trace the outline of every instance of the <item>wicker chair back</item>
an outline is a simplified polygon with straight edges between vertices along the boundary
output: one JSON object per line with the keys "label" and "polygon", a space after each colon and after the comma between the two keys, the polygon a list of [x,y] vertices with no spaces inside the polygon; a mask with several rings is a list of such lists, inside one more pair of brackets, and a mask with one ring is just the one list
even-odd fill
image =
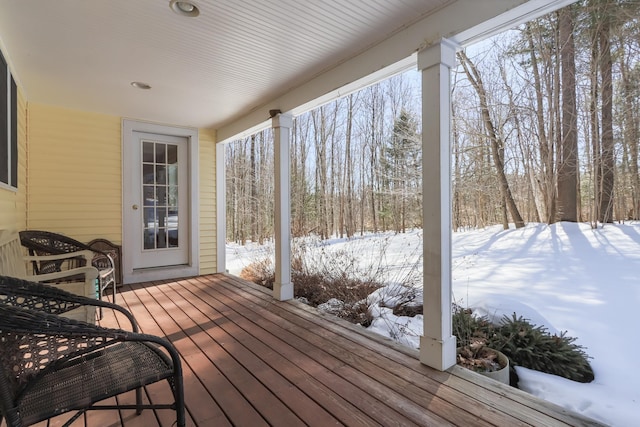
{"label": "wicker chair back", "polygon": [[[24,230],[19,233],[22,245],[27,248],[30,254],[39,256],[63,254],[90,250],[93,254],[91,265],[99,270],[99,282],[98,297],[101,299],[106,289],[111,285],[113,301],[115,303],[116,293],[116,271],[114,259],[109,251],[102,251],[99,247],[86,244],[62,234],[38,230]],[[31,262],[35,274],[43,274],[84,266],[87,261],[83,258],[69,258],[65,260],[46,261],[40,260]]]}

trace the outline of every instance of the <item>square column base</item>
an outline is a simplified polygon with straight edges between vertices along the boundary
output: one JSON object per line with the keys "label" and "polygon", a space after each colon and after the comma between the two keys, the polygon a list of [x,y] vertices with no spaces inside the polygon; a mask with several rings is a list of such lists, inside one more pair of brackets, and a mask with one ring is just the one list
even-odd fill
{"label": "square column base", "polygon": [[420,362],[437,370],[443,371],[455,365],[456,363],[456,337],[452,336],[443,341],[434,339],[430,337],[422,336],[420,338],[420,351],[419,356]]}
{"label": "square column base", "polygon": [[278,300],[283,301],[289,300],[293,299],[294,295],[294,291],[293,284],[291,283],[282,284],[278,283],[274,283],[273,290],[273,297]]}

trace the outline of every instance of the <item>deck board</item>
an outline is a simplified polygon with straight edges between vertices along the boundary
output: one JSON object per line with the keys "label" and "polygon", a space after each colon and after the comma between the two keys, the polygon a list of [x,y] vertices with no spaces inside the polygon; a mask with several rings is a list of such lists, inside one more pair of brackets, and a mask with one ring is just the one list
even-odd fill
{"label": "deck board", "polygon": [[[236,312],[227,311],[226,317],[232,321],[234,325],[222,325],[230,329],[230,333],[239,334],[245,334],[252,337],[255,345],[262,345],[265,351],[269,349],[277,349],[278,355],[271,363],[272,369],[280,369],[282,365],[294,364],[299,366],[309,378],[315,378],[336,393],[342,396],[350,396],[351,403],[365,412],[382,424],[386,424],[399,419],[402,415],[388,414],[394,410],[386,406],[382,399],[388,396],[375,396],[364,393],[348,379],[348,372],[337,372],[345,367],[344,362],[327,354],[322,355],[325,363],[320,363],[313,356],[322,350],[298,339],[295,335],[285,333],[272,323],[267,322],[252,315],[250,311],[244,310],[244,317]],[[225,304],[229,308],[235,303],[218,294],[219,301],[209,301],[219,306]],[[408,419],[404,421],[405,425],[412,425]]]}
{"label": "deck board", "polygon": [[[218,274],[180,280],[123,285],[116,301],[133,312],[142,332],[162,336],[173,342],[183,359],[187,421],[188,426],[292,426],[303,425],[394,426],[595,426],[599,424],[517,390],[456,367],[446,372],[437,371],[418,363],[417,353],[332,316],[322,314],[298,302],[279,302],[271,298],[269,291],[230,275]],[[92,411],[87,414],[87,426],[171,426],[176,414],[171,410],[145,411],[139,416],[132,411]],[[165,403],[172,397],[168,386],[163,381],[145,388],[144,398],[156,403]],[[102,324],[112,327],[126,327],[122,317],[106,312]],[[133,393],[118,396],[118,401],[133,402]],[[58,426],[65,416],[51,420]],[[73,426],[84,425],[84,419],[79,419]]]}
{"label": "deck board", "polygon": [[[265,310],[259,305],[246,299],[250,296],[244,295],[243,314],[246,318],[247,327],[257,322],[270,333],[277,334],[282,342],[273,344],[283,355],[291,360],[298,360],[301,356],[311,359],[323,369],[331,373],[331,378],[323,378],[326,384],[343,396],[358,401],[352,402],[359,407],[364,408],[383,425],[405,418],[403,425],[421,424],[426,421],[440,425],[448,425],[444,419],[426,413],[421,406],[401,397],[393,387],[381,387],[380,377],[374,379],[358,370],[355,366],[361,366],[364,361],[349,348],[337,346],[330,340],[318,340],[313,330],[322,326],[306,324],[300,326],[269,313],[259,314]],[[239,302],[225,299],[226,291],[217,288],[216,295],[230,305]],[[294,353],[286,354],[288,348],[281,344],[287,342],[295,347]],[[389,376],[385,371],[379,371],[380,376]],[[253,333],[266,333],[263,331],[254,331]]]}

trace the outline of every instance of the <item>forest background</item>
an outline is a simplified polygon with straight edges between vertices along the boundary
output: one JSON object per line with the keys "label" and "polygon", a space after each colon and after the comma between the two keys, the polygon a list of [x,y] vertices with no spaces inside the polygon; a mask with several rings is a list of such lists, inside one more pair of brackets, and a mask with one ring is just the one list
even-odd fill
{"label": "forest background", "polygon": [[[454,230],[482,227],[495,224],[523,226],[526,222],[587,221],[593,224],[640,218],[640,180],[638,162],[640,82],[640,2],[636,0],[584,0],[460,52],[452,77],[452,225]],[[294,237],[314,234],[322,239],[388,231],[402,232],[422,226],[422,168],[421,133],[421,96],[419,72],[410,70],[295,117],[292,131],[291,154],[291,190],[292,230]],[[227,239],[242,244],[247,241],[260,242],[273,238],[274,167],[273,134],[269,129],[226,146],[225,155],[227,187]]]}
{"label": "forest background", "polygon": [[[635,349],[631,347],[634,324],[626,319],[637,305],[637,223],[609,226],[603,224],[640,219],[639,135],[640,131],[640,0],[584,0],[461,51],[452,72],[451,201],[453,234],[452,285],[458,289],[456,304],[478,310],[474,296],[491,294],[492,301],[504,301],[503,313],[522,315],[539,325],[537,313],[545,313],[557,329],[574,331],[579,343],[586,343],[597,378],[591,384],[564,382],[540,372],[519,370],[521,389],[613,426],[633,425],[638,415],[638,393],[629,377]],[[422,125],[420,72],[410,70],[295,117],[291,137],[291,213],[293,270],[305,270],[306,256],[321,275],[309,275],[317,288],[318,277],[339,276],[348,267],[358,279],[372,274],[386,283],[366,299],[373,321],[371,329],[402,342],[402,330],[417,339],[422,333],[422,318],[401,317],[395,322],[374,296],[397,285],[410,289],[422,287],[422,187],[422,151]],[[273,278],[274,190],[273,131],[269,129],[225,146],[228,268],[245,277]],[[400,241],[402,248],[378,244],[374,242]],[[294,277],[296,293],[310,281],[298,283]],[[400,254],[400,263],[390,262],[391,254]],[[365,269],[351,259],[364,258]]]}

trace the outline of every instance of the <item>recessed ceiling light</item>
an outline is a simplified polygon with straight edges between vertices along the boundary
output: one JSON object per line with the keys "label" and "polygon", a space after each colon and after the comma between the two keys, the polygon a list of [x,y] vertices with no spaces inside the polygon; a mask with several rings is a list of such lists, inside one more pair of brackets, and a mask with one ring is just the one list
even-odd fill
{"label": "recessed ceiling light", "polygon": [[170,5],[171,9],[176,13],[183,16],[192,17],[197,17],[200,13],[198,8],[195,4],[190,1],[178,0],[171,0]]}
{"label": "recessed ceiling light", "polygon": [[143,82],[135,81],[130,83],[132,87],[145,90],[151,89],[151,86],[148,84]]}

